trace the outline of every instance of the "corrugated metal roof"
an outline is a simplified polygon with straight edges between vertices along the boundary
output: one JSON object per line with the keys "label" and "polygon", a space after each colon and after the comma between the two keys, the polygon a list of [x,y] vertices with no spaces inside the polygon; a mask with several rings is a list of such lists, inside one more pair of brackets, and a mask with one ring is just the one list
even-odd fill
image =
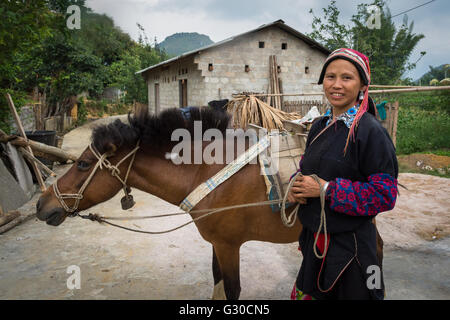
{"label": "corrugated metal roof", "polygon": [[261,30],[270,27],[275,26],[279,27],[289,33],[299,38],[308,44],[312,47],[328,55],[332,52],[314,40],[294,29],[285,24],[283,20],[280,19],[271,23],[263,25],[253,30],[231,37],[216,43],[193,50],[167,60],[136,72],[136,74],[144,73],[145,72],[158,67],[169,64],[175,61],[189,56],[198,53],[198,52],[207,50],[214,47],[217,47],[241,37]]}

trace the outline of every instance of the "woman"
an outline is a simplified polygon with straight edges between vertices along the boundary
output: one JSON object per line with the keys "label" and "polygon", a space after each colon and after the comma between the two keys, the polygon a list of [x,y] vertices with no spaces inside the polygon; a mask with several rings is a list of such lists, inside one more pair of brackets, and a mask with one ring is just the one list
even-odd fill
{"label": "woman", "polygon": [[[301,203],[298,216],[304,228],[299,239],[299,247],[303,256],[302,263],[291,298],[296,299],[384,299],[384,286],[381,269],[376,253],[376,229],[372,219],[379,213],[390,210],[394,207],[397,195],[398,166],[394,146],[387,132],[376,119],[373,103],[367,93],[370,82],[370,70],[368,57],[354,50],[343,48],[331,53],[324,64],[319,81],[331,106],[325,115],[315,120],[311,128],[300,165],[301,174],[297,175],[288,196],[288,201]],[[325,196],[324,212],[321,211],[320,192]]]}

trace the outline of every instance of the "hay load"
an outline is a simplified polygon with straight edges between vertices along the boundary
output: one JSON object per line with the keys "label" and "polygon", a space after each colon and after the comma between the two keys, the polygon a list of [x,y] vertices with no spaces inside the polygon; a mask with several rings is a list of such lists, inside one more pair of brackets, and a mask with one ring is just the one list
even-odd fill
{"label": "hay load", "polygon": [[270,131],[275,129],[284,130],[283,121],[301,119],[302,115],[295,113],[288,113],[272,107],[266,103],[254,96],[250,95],[251,96],[238,96],[227,104],[227,111],[232,114],[233,124],[234,128],[246,128],[250,124],[254,124],[264,128]]}

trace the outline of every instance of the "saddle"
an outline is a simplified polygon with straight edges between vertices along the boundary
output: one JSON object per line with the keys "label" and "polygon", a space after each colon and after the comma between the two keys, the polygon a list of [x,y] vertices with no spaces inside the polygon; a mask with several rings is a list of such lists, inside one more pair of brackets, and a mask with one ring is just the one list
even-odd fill
{"label": "saddle", "polygon": [[[259,154],[258,158],[264,180],[266,184],[266,193],[268,200],[276,200],[283,199],[286,192],[291,177],[299,168],[299,163],[305,149],[307,134],[307,127],[301,124],[289,121],[283,121],[283,125],[286,130],[281,132],[276,131],[268,132],[266,129],[250,123],[248,127],[258,131],[258,137],[269,135],[270,146],[266,152]],[[282,203],[270,205],[273,212],[279,212]]]}

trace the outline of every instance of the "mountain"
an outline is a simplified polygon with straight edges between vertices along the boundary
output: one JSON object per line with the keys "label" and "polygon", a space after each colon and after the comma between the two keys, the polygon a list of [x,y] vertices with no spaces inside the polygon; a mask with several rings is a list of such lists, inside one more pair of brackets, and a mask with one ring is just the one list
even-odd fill
{"label": "mountain", "polygon": [[214,43],[210,38],[206,35],[195,33],[177,33],[170,36],[166,37],[166,39],[159,44],[160,48],[165,50],[169,55],[173,56],[177,56],[185,52],[191,51]]}

